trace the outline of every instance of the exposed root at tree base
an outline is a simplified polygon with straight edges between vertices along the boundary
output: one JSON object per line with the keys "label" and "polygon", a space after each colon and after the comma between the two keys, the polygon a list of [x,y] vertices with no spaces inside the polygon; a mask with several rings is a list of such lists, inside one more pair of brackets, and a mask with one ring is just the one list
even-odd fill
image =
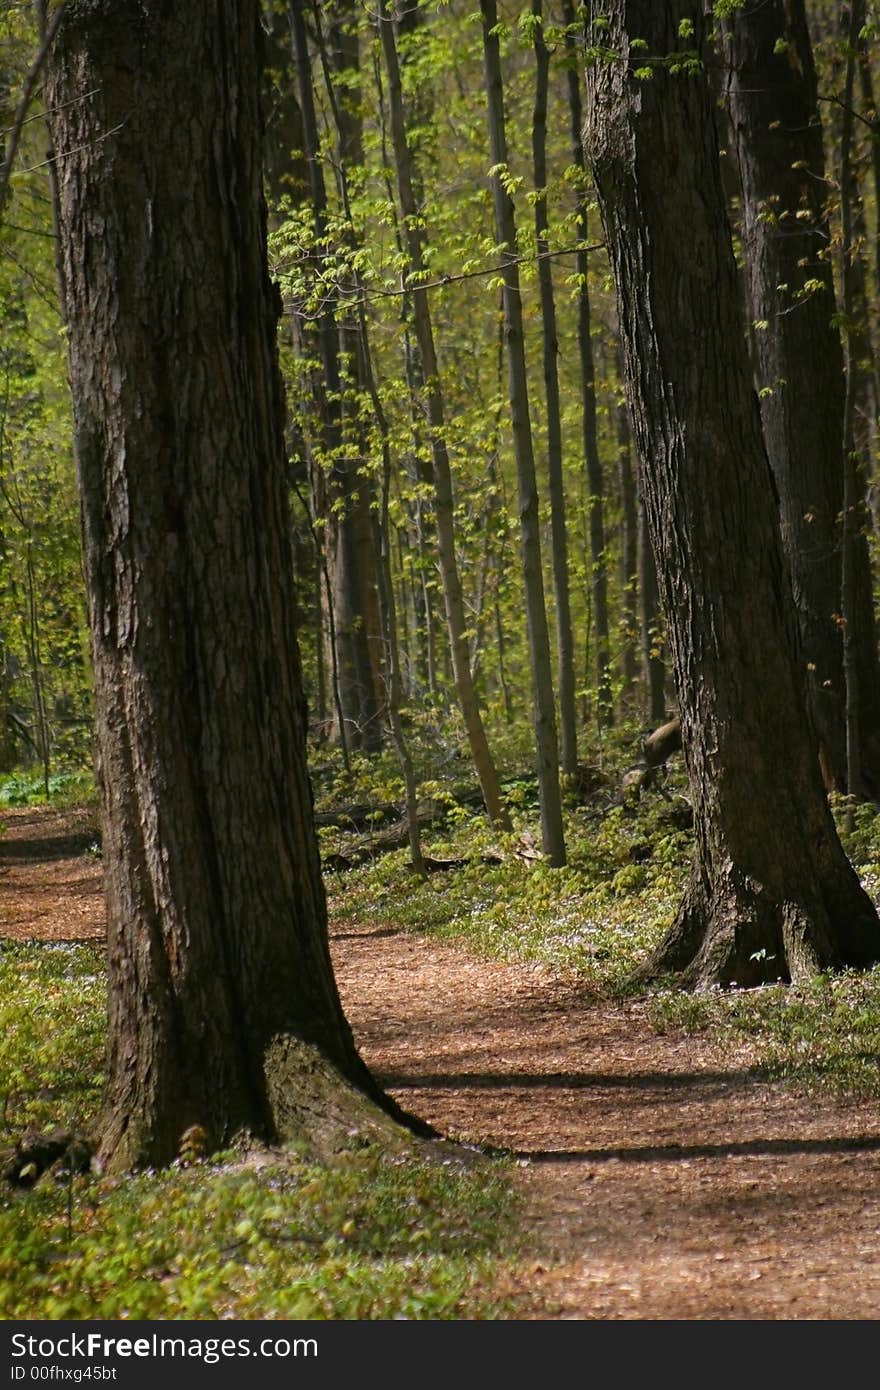
{"label": "exposed root at tree base", "polygon": [[268,1103],[277,1135],[282,1142],[293,1142],[319,1161],[327,1161],[343,1151],[379,1144],[391,1152],[411,1151],[417,1139],[438,1138],[436,1132],[425,1122],[407,1114],[390,1098],[377,1091],[379,1103],[346,1081],[316,1047],[291,1036],[282,1036],[273,1040],[263,1055]]}
{"label": "exposed root at tree base", "polygon": [[803,891],[798,898],[775,891],[744,875],[731,873],[710,892],[695,871],[674,923],[658,948],[632,978],[632,983],[641,986],[671,974],[682,988],[738,987],[744,988],[808,978],[824,970],[852,966],[859,968],[873,964],[880,956],[880,931],[874,911],[856,880],[843,882],[829,905],[820,894]]}

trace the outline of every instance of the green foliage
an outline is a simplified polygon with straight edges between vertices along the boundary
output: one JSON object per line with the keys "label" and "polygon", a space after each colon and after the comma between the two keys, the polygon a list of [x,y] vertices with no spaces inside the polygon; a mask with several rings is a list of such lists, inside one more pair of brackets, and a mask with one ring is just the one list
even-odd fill
{"label": "green foliage", "polygon": [[42,774],[35,772],[22,772],[0,777],[0,807],[15,807],[46,804],[61,806],[77,805],[94,800],[96,796],[93,773],[81,770],[51,774],[48,780],[48,794]]}
{"label": "green foliage", "polygon": [[539,840],[533,783],[524,781],[504,787],[515,828],[509,838],[493,832],[482,819],[469,818],[428,841],[431,854],[440,859],[465,860],[467,864],[432,875],[422,883],[405,871],[406,853],[388,855],[362,868],[327,877],[331,910],[335,918],[381,916],[404,928],[462,940],[484,955],[511,960],[530,960],[576,972],[595,987],[615,991],[625,987],[628,976],[670,924],[684,888],[689,858],[690,834],[681,828],[685,804],[680,798],[646,797],[640,805],[571,810],[565,829],[570,861],[566,869],[551,869],[533,857]]}
{"label": "green foliage", "polygon": [[[319,1167],[290,1152],[235,1152],[113,1181],[86,1175],[56,1182],[49,1174],[30,1192],[7,1192],[0,1202],[0,1318],[446,1318],[499,1316],[503,1309],[491,1290],[502,1255],[511,1250],[516,1204],[503,1163],[464,1166],[456,1159],[390,1157],[373,1148],[341,1155],[330,1167]],[[95,1115],[100,1090],[104,1037],[104,970],[97,949],[6,945],[0,953],[0,1148],[8,1146],[28,1127],[44,1128],[59,1123],[82,1126]]]}
{"label": "green foliage", "polygon": [[510,1240],[513,1208],[504,1166],[496,1163],[469,1172],[456,1163],[390,1159],[375,1151],[361,1151],[324,1168],[279,1153],[258,1166],[241,1153],[108,1183],[85,1177],[74,1180],[73,1216],[69,1229],[67,1184],[43,1183],[31,1193],[15,1196],[0,1213],[0,1314],[4,1318],[253,1318],[358,1319],[496,1317],[503,1311],[490,1290],[500,1248]]}
{"label": "green foliage", "polygon": [[866,973],[827,974],[797,986],[774,985],[752,990],[687,995],[674,988],[653,995],[650,1002],[652,1021],[662,1031],[678,1027],[690,1032],[704,1032],[733,1045],[747,1044],[754,1050],[758,1064],[773,1078],[788,1080],[809,1091],[828,1090],[838,1094],[876,1100],[880,1094],[880,1074],[876,1065],[880,1046],[880,967]]}
{"label": "green foliage", "polygon": [[41,1128],[61,1123],[81,1126],[95,1110],[101,1080],[105,1040],[105,980],[102,949],[90,946],[47,946],[21,945],[7,941],[0,943],[0,1148],[30,1127]]}

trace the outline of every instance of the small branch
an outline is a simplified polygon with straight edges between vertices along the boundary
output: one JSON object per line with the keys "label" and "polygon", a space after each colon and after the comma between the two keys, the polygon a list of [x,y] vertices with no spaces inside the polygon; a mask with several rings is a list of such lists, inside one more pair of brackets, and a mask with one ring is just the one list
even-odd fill
{"label": "small branch", "polygon": [[[69,108],[86,100],[97,93],[101,89],[96,87],[82,95],[53,107],[45,109],[30,116],[20,122],[20,127],[45,119],[49,114]],[[13,133],[15,126],[11,126],[0,130],[0,136],[4,137]]]}
{"label": "small branch", "polygon": [[27,78],[11,129],[6,158],[0,174],[0,217],[6,204],[11,176],[23,128],[38,79],[63,17],[65,2],[61,0]]}
{"label": "small branch", "polygon": [[822,95],[817,96],[818,101],[838,106],[843,112],[853,119],[860,121],[870,132],[874,136],[880,135],[880,121],[866,117],[849,105],[837,94],[828,96]]}
{"label": "small branch", "polygon": [[536,255],[525,255],[506,258],[502,265],[454,274],[446,274],[433,281],[409,285],[403,289],[389,290],[363,290],[364,298],[399,297],[432,289],[441,288],[456,282],[493,275],[501,275],[506,267],[511,265],[530,264],[549,258],[575,254],[579,251],[586,253],[604,249],[605,245],[604,241],[585,247],[569,247],[558,250],[543,252]]}
{"label": "small branch", "polygon": [[127,122],[123,121],[97,138],[82,145],[55,153],[48,159],[27,168],[20,172],[27,173],[32,173],[48,167],[62,159],[69,157],[87,148],[95,147],[111,137],[123,129]]}
{"label": "small branch", "polygon": [[[446,274],[433,281],[408,285],[399,289],[368,289],[361,283],[353,290],[339,284],[336,293],[350,302],[364,303],[370,299],[393,297],[407,297],[421,292],[445,287],[457,282],[494,275],[501,275],[506,267],[513,265],[534,264],[541,260],[568,255],[585,254],[604,249],[606,244],[602,241],[588,246],[574,246],[532,255],[525,255],[507,258],[503,264],[457,274]],[[286,307],[285,312],[289,314],[298,312]]]}

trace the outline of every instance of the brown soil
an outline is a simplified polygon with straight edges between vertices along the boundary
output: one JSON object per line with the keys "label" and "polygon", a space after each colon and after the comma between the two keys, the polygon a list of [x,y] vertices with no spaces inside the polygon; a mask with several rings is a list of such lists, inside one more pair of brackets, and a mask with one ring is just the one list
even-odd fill
{"label": "brown soil", "polygon": [[4,809],[0,820],[5,828],[0,837],[0,936],[19,940],[34,939],[68,941],[102,938],[104,933],[101,857],[89,851],[99,840],[94,813],[82,808],[64,811],[38,807]]}
{"label": "brown soil", "polygon": [[[401,1103],[453,1137],[515,1151],[524,1195],[524,1257],[510,1281],[524,1317],[560,1319],[875,1319],[880,1311],[880,1106],[805,1098],[762,1077],[747,1052],[722,1054],[685,1035],[657,1035],[648,1024],[644,1004],[610,1005],[544,968],[484,962],[455,947],[399,932],[390,923],[342,924],[333,933],[333,952],[343,999],[365,1058]],[[4,811],[7,830],[0,842],[0,934],[21,939],[86,939],[103,934],[99,860],[86,852],[95,832],[84,812]]]}

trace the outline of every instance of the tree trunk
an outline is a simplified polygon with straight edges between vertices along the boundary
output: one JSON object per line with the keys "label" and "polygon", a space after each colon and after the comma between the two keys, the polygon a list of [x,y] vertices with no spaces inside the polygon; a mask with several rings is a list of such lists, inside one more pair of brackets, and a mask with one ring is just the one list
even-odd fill
{"label": "tree trunk", "polygon": [[547,432],[548,489],[551,508],[551,545],[556,622],[559,720],[561,770],[566,777],[573,778],[577,772],[577,734],[573,637],[570,610],[568,548],[563,470],[563,457],[556,312],[549,249],[549,233],[547,207],[547,113],[550,54],[543,36],[542,0],[532,0],[532,14],[536,21],[533,38],[536,66],[535,99],[532,128],[533,164],[535,191],[535,230],[540,294]]}
{"label": "tree trunk", "polygon": [[[856,372],[852,339],[848,328],[845,337],[846,389],[840,436],[843,463],[841,565],[842,574],[840,611],[843,635],[843,666],[846,697],[845,706],[846,790],[852,798],[860,793],[862,780],[861,734],[862,726],[862,690],[856,654],[861,633],[856,602],[858,590],[856,573],[859,527],[857,452],[854,424]],[[854,85],[859,33],[864,17],[864,4],[853,0],[850,10],[840,149],[840,177],[842,276],[842,306],[845,324],[850,325],[854,319],[856,293],[854,259],[857,254],[853,233],[852,179],[853,113]],[[876,653],[876,645],[872,613],[870,636]],[[851,802],[847,814],[851,825],[853,810]]]}
{"label": "tree trunk", "polygon": [[[634,474],[628,410],[625,399],[618,404],[615,412],[618,450],[618,470],[621,512],[620,570],[621,610],[620,626],[622,690],[621,695],[624,709],[632,703],[632,693],[637,674],[637,639],[639,631],[638,566],[638,514],[636,480]],[[623,380],[622,364],[618,359],[617,369],[619,381]]]}
{"label": "tree trunk", "polygon": [[[846,717],[847,696],[841,630],[850,641],[853,669],[864,691],[861,748],[863,771],[870,787],[880,786],[880,691],[867,544],[855,505],[844,510],[844,445],[845,385],[832,270],[828,257],[827,187],[815,71],[802,0],[772,0],[744,8],[724,23],[725,51],[729,58],[726,96],[742,184],[742,230],[748,311],[752,326],[764,437],[777,488],[783,541],[789,562],[821,759],[838,791],[847,788]],[[852,612],[841,629],[841,532],[849,532]]]}
{"label": "tree trunk", "polygon": [[[750,985],[839,965],[871,963],[880,953],[880,923],[840,845],[821,782],[790,585],[780,539],[774,492],[738,310],[736,270],[725,212],[711,99],[702,68],[688,64],[686,54],[703,39],[700,0],[595,0],[590,13],[605,20],[600,42],[613,56],[596,64],[590,74],[590,107],[586,133],[617,290],[631,412],[641,459],[650,529],[667,619],[693,807],[696,847],[691,883],[673,926],[647,970],[680,971],[689,982]],[[681,34],[682,20],[692,26],[694,38]],[[681,50],[680,65],[663,61]]]}
{"label": "tree trunk", "polygon": [[558,749],[549,642],[541,558],[539,508],[529,409],[522,312],[518,270],[516,232],[513,204],[504,181],[508,167],[502,79],[495,0],[481,0],[484,53],[496,236],[500,250],[512,433],[518,480],[522,566],[524,583],[543,852],[552,866],[563,866],[566,859],[559,778]]}
{"label": "tree trunk", "polygon": [[67,8],[52,54],[46,96],[61,162],[60,197],[71,375],[96,691],[96,731],[108,914],[109,1026],[108,1082],[99,1156],[113,1168],[168,1162],[188,1126],[200,1125],[214,1146],[245,1130],[263,1138],[298,1137],[321,1151],[344,1145],[346,1132],[383,1118],[366,1097],[385,1103],[357,1053],[338,999],[327,944],[325,907],[305,761],[304,713],[293,619],[282,392],[274,338],[280,302],[267,276],[258,101],[260,30],[257,3],[175,7],[154,0],[87,0]]}
{"label": "tree trunk", "polygon": [[[358,428],[343,405],[345,381],[341,345],[350,349],[350,326],[339,324],[333,299],[328,296],[318,319],[317,333],[322,375],[317,388],[324,436],[320,450],[324,484],[318,510],[325,527],[324,551],[330,574],[328,601],[333,606],[333,636],[342,725],[335,732],[348,746],[374,750],[382,744],[383,717],[378,655],[382,648],[372,520],[376,488],[363,472]],[[327,196],[323,173],[312,73],[305,19],[305,0],[290,0],[289,15],[297,73],[317,248],[322,247],[327,225]]]}
{"label": "tree trunk", "polygon": [[567,70],[573,165],[583,174],[582,182],[577,187],[576,222],[580,245],[576,257],[579,284],[577,300],[577,332],[580,363],[581,411],[584,461],[587,475],[592,607],[595,638],[596,691],[597,723],[600,731],[613,722],[604,495],[604,472],[599,452],[597,408],[587,253],[585,249],[588,227],[587,185],[582,138],[583,117],[582,112],[580,66],[576,54],[574,34],[575,10],[573,0],[562,0],[568,55]]}
{"label": "tree trunk", "polygon": [[[869,286],[867,249],[869,241],[864,192],[866,162],[861,153],[854,150],[849,165],[847,181],[840,183],[840,215],[841,251],[848,258],[852,299],[850,316],[843,324],[854,372],[853,437],[861,462],[856,481],[861,484],[861,468],[876,469],[878,418],[880,414],[880,373],[878,367],[876,305]],[[835,82],[842,75],[844,87],[852,80],[852,92],[848,101],[844,90],[835,92],[832,113],[838,117],[837,134],[840,143],[837,152],[838,175],[843,172],[844,127],[849,119],[862,132],[866,129],[864,113],[856,113],[854,93],[855,72],[850,79],[850,53],[856,69],[860,69],[865,40],[866,18],[873,24],[874,15],[868,15],[865,0],[847,0],[837,7],[837,64]],[[848,199],[851,221],[851,237],[843,237],[844,204]],[[876,134],[871,130],[869,139],[876,141]]]}
{"label": "tree trunk", "polygon": [[863,109],[862,115],[872,126],[869,149],[870,154],[875,212],[875,219],[873,240],[874,244],[874,256],[873,260],[875,292],[880,292],[880,139],[878,139],[878,121],[880,117],[874,91],[873,56],[869,46],[863,45],[859,62],[859,78]]}
{"label": "tree trunk", "polygon": [[643,675],[646,695],[646,712],[650,723],[655,726],[666,718],[666,666],[661,651],[661,636],[662,616],[660,608],[656,569],[650,535],[642,486],[640,486],[638,521],[639,614]]}
{"label": "tree trunk", "polygon": [[497,774],[490,753],[471,672],[466,623],[455,546],[452,478],[445,433],[444,402],[427,293],[419,284],[424,272],[423,238],[414,188],[413,163],[406,137],[399,66],[392,18],[379,16],[379,31],[387,74],[392,137],[405,244],[409,262],[416,279],[412,292],[414,325],[426,395],[432,458],[438,545],[456,689],[472,755],[488,813],[494,823],[509,828],[509,817],[501,799]]}

